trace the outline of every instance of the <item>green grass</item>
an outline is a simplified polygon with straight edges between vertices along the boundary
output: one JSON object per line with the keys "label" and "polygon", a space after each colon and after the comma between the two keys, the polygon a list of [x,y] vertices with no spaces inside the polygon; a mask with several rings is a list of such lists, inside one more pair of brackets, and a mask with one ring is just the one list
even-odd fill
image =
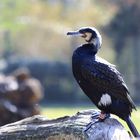
{"label": "green grass", "polygon": [[[69,116],[74,114],[79,111],[89,109],[94,109],[91,107],[43,107],[41,113],[42,111],[42,115],[46,116],[47,118],[52,119],[64,116]],[[136,126],[139,132],[140,132],[140,108],[138,108],[137,111],[133,111],[132,115],[131,119],[132,117],[132,120]],[[117,118],[124,126],[125,128],[126,126],[127,130],[129,130],[125,122],[120,119],[119,118],[115,116],[115,118]]]}

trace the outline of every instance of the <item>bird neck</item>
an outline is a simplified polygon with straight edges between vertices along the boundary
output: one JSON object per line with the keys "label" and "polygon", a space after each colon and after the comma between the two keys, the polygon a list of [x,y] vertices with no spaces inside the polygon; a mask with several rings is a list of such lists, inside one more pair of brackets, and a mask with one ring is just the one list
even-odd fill
{"label": "bird neck", "polygon": [[98,48],[92,43],[86,43],[88,44],[83,44],[82,47],[90,53],[95,55],[98,51]]}

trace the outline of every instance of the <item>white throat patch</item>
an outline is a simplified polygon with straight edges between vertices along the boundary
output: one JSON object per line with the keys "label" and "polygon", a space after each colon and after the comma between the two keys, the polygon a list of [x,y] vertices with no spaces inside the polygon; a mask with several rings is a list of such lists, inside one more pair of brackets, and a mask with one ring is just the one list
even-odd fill
{"label": "white throat patch", "polygon": [[102,97],[101,97],[99,102],[98,103],[99,106],[103,106],[101,105],[105,106],[110,105],[112,103],[110,95],[106,93],[107,94],[103,94]]}
{"label": "white throat patch", "polygon": [[98,48],[96,49],[100,49],[101,45],[101,41],[99,37],[98,37],[94,39],[90,42],[94,42],[92,43]]}

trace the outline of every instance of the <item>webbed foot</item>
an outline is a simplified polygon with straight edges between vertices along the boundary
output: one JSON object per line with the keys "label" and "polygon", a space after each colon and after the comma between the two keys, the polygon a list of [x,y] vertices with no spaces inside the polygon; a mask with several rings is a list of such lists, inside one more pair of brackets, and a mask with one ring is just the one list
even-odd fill
{"label": "webbed foot", "polygon": [[101,122],[110,117],[110,114],[105,113],[102,111],[100,112],[94,112],[91,117],[92,119],[92,120],[88,125],[87,123],[85,130],[84,128],[84,132],[88,131],[92,126],[94,124],[98,122]]}
{"label": "webbed foot", "polygon": [[109,113],[106,113],[102,111],[101,112],[99,115],[98,119],[99,121],[103,121],[111,116],[110,115]]}

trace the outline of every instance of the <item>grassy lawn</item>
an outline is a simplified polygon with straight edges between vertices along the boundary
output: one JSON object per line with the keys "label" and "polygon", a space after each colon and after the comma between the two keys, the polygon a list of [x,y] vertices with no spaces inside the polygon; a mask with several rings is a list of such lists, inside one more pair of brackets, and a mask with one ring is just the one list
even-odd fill
{"label": "grassy lawn", "polygon": [[[89,109],[94,109],[91,107],[43,107],[42,110],[42,114],[50,119],[56,118],[64,116],[72,115],[79,111]],[[132,119],[138,130],[140,133],[140,107],[136,110],[138,111],[133,111],[132,115]],[[118,120],[119,119],[120,122],[129,130],[125,122],[120,119],[119,118],[115,116]]]}

